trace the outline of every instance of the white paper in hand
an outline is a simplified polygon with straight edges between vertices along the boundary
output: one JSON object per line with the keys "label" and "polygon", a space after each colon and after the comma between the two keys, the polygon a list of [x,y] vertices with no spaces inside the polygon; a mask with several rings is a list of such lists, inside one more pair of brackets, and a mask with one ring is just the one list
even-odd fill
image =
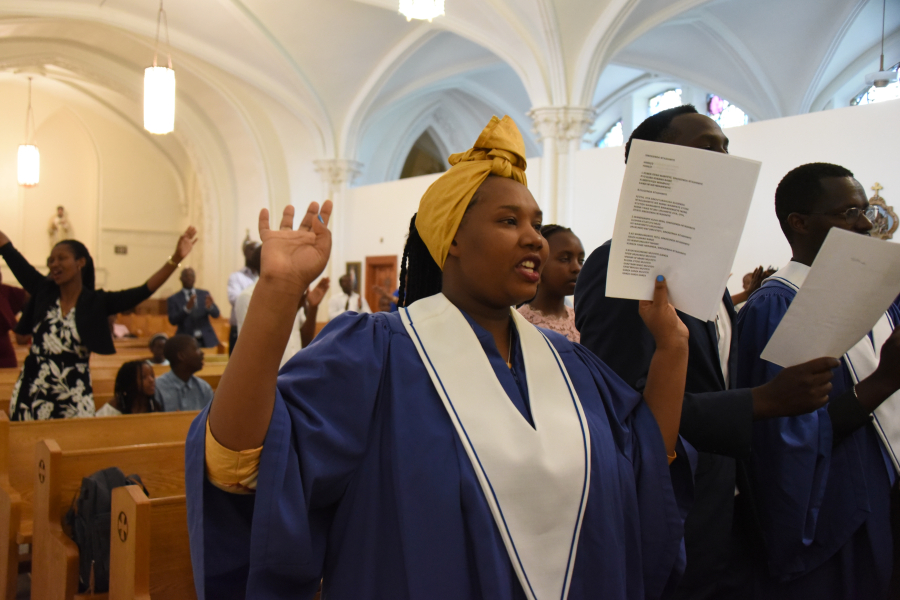
{"label": "white paper in hand", "polygon": [[833,228],[829,233],[800,289],[761,355],[762,359],[784,367],[789,367],[821,357],[841,357],[868,333],[900,293],[900,245],[839,229]]}
{"label": "white paper in hand", "polygon": [[636,139],[631,146],[617,212],[607,276],[606,294],[610,297],[644,300],[652,300],[656,276],[662,274],[667,280],[670,301],[678,309],[701,320],[713,320],[720,304],[749,210],[761,163],[715,152]]}

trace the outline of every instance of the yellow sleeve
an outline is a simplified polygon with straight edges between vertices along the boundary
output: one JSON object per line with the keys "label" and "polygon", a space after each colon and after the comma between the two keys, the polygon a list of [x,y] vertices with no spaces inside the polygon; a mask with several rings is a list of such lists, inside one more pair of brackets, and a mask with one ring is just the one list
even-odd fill
{"label": "yellow sleeve", "polygon": [[250,494],[255,493],[262,447],[240,451],[234,451],[224,447],[214,438],[207,419],[205,443],[206,471],[208,480],[216,487],[228,493],[241,494]]}

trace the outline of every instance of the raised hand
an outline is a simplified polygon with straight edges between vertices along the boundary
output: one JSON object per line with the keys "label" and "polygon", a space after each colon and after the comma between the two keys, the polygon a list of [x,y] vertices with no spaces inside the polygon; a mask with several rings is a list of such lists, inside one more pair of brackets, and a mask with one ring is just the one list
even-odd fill
{"label": "raised hand", "polygon": [[193,226],[189,226],[186,230],[180,237],[176,245],[176,249],[172,257],[172,261],[179,264],[184,258],[188,256],[197,240],[196,235],[197,229]]}
{"label": "raised hand", "polygon": [[689,335],[688,329],[678,316],[673,306],[669,303],[667,285],[663,277],[659,276],[655,284],[653,301],[639,301],[639,314],[653,336],[658,349],[682,345],[686,348]]}
{"label": "raised hand", "polygon": [[327,201],[320,207],[315,201],[310,204],[297,230],[293,230],[294,207],[289,205],[284,209],[279,228],[275,230],[269,228],[269,213],[267,209],[260,211],[259,230],[262,246],[260,278],[285,285],[296,292],[298,297],[323,271],[329,258],[331,249],[331,234],[327,227],[332,209],[332,201]]}
{"label": "raised hand", "polygon": [[783,369],[769,382],[752,390],[754,418],[785,417],[805,414],[819,409],[828,402],[828,395],[832,388],[831,380],[833,375],[831,370],[839,366],[839,361],[833,358],[823,357],[798,365]]}
{"label": "raised hand", "polygon": [[312,307],[316,307],[320,304],[328,290],[330,285],[330,281],[327,277],[321,279],[314,289],[309,290],[307,297],[307,303]]}

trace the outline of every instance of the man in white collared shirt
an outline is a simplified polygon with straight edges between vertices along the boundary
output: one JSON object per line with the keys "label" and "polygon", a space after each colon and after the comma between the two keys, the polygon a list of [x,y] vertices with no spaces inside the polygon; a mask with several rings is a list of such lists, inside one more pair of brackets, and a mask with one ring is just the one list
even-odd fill
{"label": "man in white collared shirt", "polygon": [[357,293],[352,288],[352,279],[349,274],[345,274],[339,280],[341,292],[333,294],[328,304],[328,316],[329,320],[333,319],[337,316],[348,311],[353,311],[361,313],[372,313],[366,301]]}
{"label": "man in white collared shirt", "polygon": [[227,293],[231,308],[229,339],[229,356],[233,350],[238,334],[238,325],[235,310],[235,304],[241,292],[258,280],[261,256],[261,245],[249,242],[244,245],[245,263],[244,267],[230,275],[227,284]]}

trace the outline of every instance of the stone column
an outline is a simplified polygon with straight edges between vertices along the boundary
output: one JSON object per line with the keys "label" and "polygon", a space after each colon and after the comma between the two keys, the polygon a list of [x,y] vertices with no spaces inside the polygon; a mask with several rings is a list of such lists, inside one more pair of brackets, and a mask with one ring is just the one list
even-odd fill
{"label": "stone column", "polygon": [[329,226],[332,232],[332,248],[330,264],[325,273],[330,277],[332,286],[338,286],[337,278],[345,273],[345,246],[346,242],[345,233],[347,207],[344,202],[346,190],[361,172],[362,164],[356,161],[347,159],[325,159],[314,161],[315,171],[322,177],[323,187],[323,199],[330,199],[334,204],[334,209]]}
{"label": "stone column", "polygon": [[534,122],[534,130],[543,146],[543,152],[541,172],[541,183],[538,199],[545,213],[544,222],[571,226],[573,219],[575,172],[574,155],[580,148],[582,138],[595,119],[595,110],[591,107],[556,106],[536,108],[529,112]]}

